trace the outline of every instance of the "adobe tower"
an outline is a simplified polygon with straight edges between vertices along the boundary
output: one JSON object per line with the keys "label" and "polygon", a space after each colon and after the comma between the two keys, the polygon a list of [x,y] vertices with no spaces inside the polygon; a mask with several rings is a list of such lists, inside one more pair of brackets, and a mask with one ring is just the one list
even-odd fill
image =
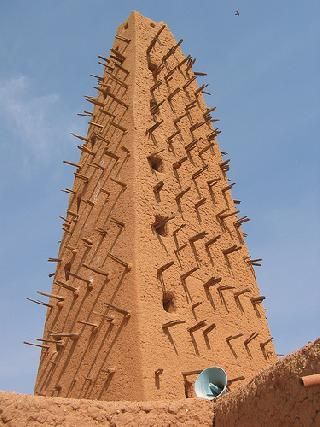
{"label": "adobe tower", "polygon": [[97,97],[87,97],[94,110],[80,114],[90,119],[87,136],[77,135],[81,155],[78,163],[68,162],[75,170],[74,188],[63,190],[69,194],[69,203],[63,226],[64,233],[58,256],[48,260],[57,263],[51,291],[42,292],[47,301],[35,300],[39,304],[48,305],[40,364],[34,392],[41,395],[110,400],[133,400],[176,399],[192,396],[192,385],[198,372],[208,366],[222,366],[227,372],[231,388],[250,380],[261,369],[275,361],[274,351],[253,268],[259,261],[250,258],[240,226],[249,219],[239,214],[238,203],[231,196],[232,183],[228,179],[229,159],[223,158],[215,138],[219,132],[211,115],[214,109],[206,106],[203,95],[207,85],[196,82],[205,74],[191,70],[195,60],[184,54],[166,25],[154,22],[133,11],[127,21],[119,27],[109,57],[100,57],[104,70],[103,76],[97,76]]}

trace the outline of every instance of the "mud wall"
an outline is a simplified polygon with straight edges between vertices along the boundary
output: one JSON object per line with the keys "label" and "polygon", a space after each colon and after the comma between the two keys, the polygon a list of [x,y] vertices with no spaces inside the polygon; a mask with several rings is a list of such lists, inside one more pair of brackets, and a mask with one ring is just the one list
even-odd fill
{"label": "mud wall", "polygon": [[193,396],[193,383],[199,371],[208,366],[219,365],[226,369],[232,389],[250,380],[254,374],[276,359],[253,267],[258,261],[250,259],[241,225],[249,219],[239,214],[239,201],[234,201],[231,195],[232,184],[227,177],[230,160],[221,153],[216,138],[220,131],[215,126],[214,107],[207,108],[203,96],[207,85],[197,83],[197,79],[205,77],[202,71],[193,71],[194,59],[181,53],[181,41],[177,42],[165,24],[154,22],[135,12],[119,28],[110,54],[99,56],[105,74],[97,77],[97,97],[86,97],[94,110],[81,113],[89,122],[87,136],[75,135],[81,154],[79,163],[66,161],[67,166],[75,169],[74,188],[65,190],[69,195],[69,204],[66,215],[62,217],[64,234],[58,256],[48,260],[57,265],[51,290],[40,294],[45,300],[32,300],[48,309],[44,335],[37,344],[43,347],[35,389],[37,395],[109,400],[179,399]]}
{"label": "mud wall", "polygon": [[299,427],[304,426],[320,426],[320,386],[304,387],[299,380],[300,376],[309,375],[320,372],[320,338],[315,343],[309,344],[297,352],[278,362],[257,376],[246,386],[224,397],[215,404],[215,427],[222,427],[267,427],[271,425],[276,427],[291,426]]}
{"label": "mud wall", "polygon": [[212,404],[207,401],[200,402],[193,399],[178,400],[173,402],[167,401],[139,402],[105,402],[89,400],[81,400],[66,398],[51,398],[0,392],[0,426],[13,427],[34,427],[47,426],[89,427],[98,426],[110,427],[133,426],[155,426],[159,427],[163,426],[208,426],[212,426],[213,410]]}
{"label": "mud wall", "polygon": [[134,54],[133,25],[125,24],[119,30],[109,56],[98,56],[105,74],[96,77],[97,98],[87,97],[89,109],[80,114],[89,120],[87,136],[74,134],[81,155],[78,163],[67,162],[68,166],[75,168],[73,189],[64,189],[69,195],[69,205],[66,215],[62,217],[64,234],[58,256],[48,261],[57,262],[57,269],[53,279],[44,334],[42,343],[43,347],[35,391],[39,395],[106,399],[106,392],[114,399],[122,399],[127,389],[131,399],[139,400],[143,398],[142,376],[140,350],[137,344],[138,328],[134,252],[135,248],[134,181],[134,153],[132,119],[132,100]]}
{"label": "mud wall", "polygon": [[136,211],[138,220],[136,226],[136,263],[138,276],[139,322],[140,343],[146,398],[179,398],[192,396],[193,384],[198,372],[207,366],[218,365],[226,369],[234,387],[249,380],[255,373],[276,359],[253,267],[240,225],[248,219],[239,214],[239,201],[233,201],[231,190],[234,184],[229,181],[227,175],[230,160],[221,152],[216,138],[219,133],[214,106],[207,106],[202,92],[210,92],[205,83],[203,70],[197,70],[194,57],[183,55],[182,40],[177,41],[164,23],[153,23],[136,13],[135,18],[136,46],[136,66],[134,98],[134,115],[136,158]]}
{"label": "mud wall", "polygon": [[7,427],[48,426],[66,425],[70,427],[103,425],[115,427],[130,426],[207,426],[225,427],[288,426],[320,426],[320,386],[306,388],[302,386],[299,380],[300,376],[320,372],[320,340],[308,345],[296,353],[287,357],[256,376],[247,386],[241,387],[219,399],[214,403],[198,399],[188,399],[171,401],[133,402],[107,402],[61,398],[31,396],[0,392],[0,424]]}

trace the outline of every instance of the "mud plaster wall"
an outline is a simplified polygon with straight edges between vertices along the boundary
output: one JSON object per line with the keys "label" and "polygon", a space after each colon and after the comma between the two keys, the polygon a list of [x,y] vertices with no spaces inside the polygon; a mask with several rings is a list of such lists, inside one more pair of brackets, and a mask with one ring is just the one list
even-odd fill
{"label": "mud plaster wall", "polygon": [[232,185],[225,176],[230,164],[221,154],[216,141],[217,130],[203,99],[202,92],[206,88],[198,85],[192,67],[192,58],[184,56],[179,46],[166,26],[133,13],[118,29],[115,42],[108,58],[100,58],[105,70],[103,78],[98,78],[98,97],[88,99],[95,106],[89,119],[88,136],[78,138],[81,155],[79,163],[75,165],[75,187],[66,190],[70,194],[69,207],[63,221],[64,235],[56,262],[57,266],[48,307],[40,365],[35,390],[40,395],[114,400],[123,399],[134,400],[189,397],[198,371],[209,365],[219,365],[225,368],[234,388],[276,359],[253,270],[240,226],[244,220],[239,216],[230,192]]}
{"label": "mud plaster wall", "polygon": [[221,398],[214,403],[198,399],[189,399],[170,401],[132,402],[104,402],[66,398],[42,397],[0,392],[0,424],[7,427],[46,426],[54,426],[63,425],[71,427],[78,426],[95,426],[99,425],[110,426],[183,426],[250,427],[263,426],[320,426],[320,387],[304,388],[298,380],[299,376],[320,372],[320,342],[307,346],[296,353],[282,360],[256,376],[248,386],[239,388]]}
{"label": "mud plaster wall", "polygon": [[[53,307],[48,309],[44,338],[59,341],[61,345],[45,341],[49,348],[42,351],[39,371],[35,388],[36,394],[103,399],[107,398],[107,392],[115,399],[124,398],[123,390],[130,390],[130,399],[142,399],[142,375],[139,348],[137,344],[137,321],[134,252],[135,237],[133,196],[134,156],[132,120],[132,86],[134,58],[133,25],[123,30],[124,39],[115,39],[113,56],[126,55],[126,63],[123,67],[121,60],[114,60],[114,66],[101,57],[105,72],[103,78],[98,78],[99,96],[91,100],[94,106],[93,115],[89,117],[88,135],[83,139],[76,138],[80,144],[81,156],[76,170],[74,186],[70,193],[69,205],[63,226],[64,234],[59,253],[57,270],[53,280],[52,293],[64,299],[49,298]],[[68,337],[63,334],[74,333],[74,337]]]}
{"label": "mud plaster wall", "polygon": [[[146,397],[161,398],[174,398],[192,394],[190,384],[194,382],[195,374],[188,374],[208,366],[219,365],[226,369],[230,379],[242,377],[247,380],[260,369],[275,360],[272,343],[263,346],[270,338],[264,311],[260,303],[253,302],[259,293],[253,268],[248,262],[249,256],[239,224],[238,208],[231,197],[230,184],[226,175],[228,164],[221,154],[215,137],[218,132],[205,104],[202,93],[192,69],[192,60],[184,56],[177,41],[163,23],[151,23],[138,15],[135,20],[136,30],[136,67],[134,103],[135,143],[137,151],[137,193],[136,208],[138,213],[136,266],[139,278],[138,293],[140,307],[139,328]],[[246,344],[246,340],[256,332],[256,337]],[[167,322],[178,322],[172,326],[166,327]],[[150,159],[154,161],[156,167],[150,166]]]}
{"label": "mud plaster wall", "polygon": [[65,426],[72,427],[83,426],[87,427],[100,426],[108,427],[133,426],[155,426],[159,427],[164,426],[211,426],[213,417],[213,406],[211,402],[192,399],[177,400],[173,402],[167,401],[139,402],[103,402],[99,401],[56,398],[46,398],[37,396],[19,395],[12,393],[0,393],[0,426],[12,427]]}
{"label": "mud plaster wall", "polygon": [[257,426],[266,427],[271,425],[277,427],[290,426],[299,427],[320,426],[320,386],[316,386],[307,388],[302,386],[299,380],[300,376],[309,375],[320,372],[320,339],[306,346],[297,352],[278,362],[253,379],[248,386],[242,388],[218,401],[215,406],[215,427],[253,427]]}

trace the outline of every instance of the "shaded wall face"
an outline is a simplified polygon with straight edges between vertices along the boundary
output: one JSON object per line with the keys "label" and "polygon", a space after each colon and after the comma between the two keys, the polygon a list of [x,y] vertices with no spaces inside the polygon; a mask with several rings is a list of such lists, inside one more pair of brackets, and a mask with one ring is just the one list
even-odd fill
{"label": "shaded wall face", "polygon": [[79,139],[81,158],[75,166],[75,178],[64,223],[64,235],[58,256],[46,321],[41,359],[35,390],[37,394],[109,400],[128,400],[190,397],[193,393],[193,382],[201,369],[214,365],[222,366],[236,385],[251,378],[254,373],[273,360],[274,354],[252,267],[240,227],[242,222],[231,196],[231,185],[226,175],[230,163],[221,154],[216,141],[217,130],[202,97],[203,88],[197,84],[191,57],[185,57],[168,28],[134,13],[120,26],[109,58],[99,58],[104,64],[104,75],[98,79],[98,97],[88,99],[93,105],[93,115],[88,114],[88,135]]}
{"label": "shaded wall face", "polygon": [[274,360],[274,352],[254,272],[241,228],[241,216],[231,194],[232,184],[227,177],[229,158],[221,154],[217,141],[216,116],[205,103],[202,92],[211,90],[204,87],[205,81],[190,58],[183,55],[180,46],[166,26],[159,22],[154,28],[145,19],[136,19],[136,64],[134,109],[135,133],[137,152],[137,192],[136,208],[139,220],[137,224],[137,267],[140,310],[139,324],[145,383],[145,397],[150,398],[193,396],[193,384],[198,372],[207,366],[220,365],[227,371],[229,379],[234,380],[233,387],[249,379],[258,371]]}
{"label": "shaded wall face", "polygon": [[246,388],[238,390],[218,400],[215,406],[215,425],[221,427],[237,426],[242,427],[253,427],[257,425],[264,427],[272,425],[277,427],[288,426],[320,426],[320,418],[319,404],[320,398],[320,386],[304,387],[299,377],[314,374],[320,372],[320,339],[307,345],[295,353],[288,356],[256,376]]}
{"label": "shaded wall face", "polygon": [[[76,171],[74,186],[70,191],[69,204],[64,223],[64,235],[59,252],[57,270],[54,277],[44,334],[46,349],[42,352],[35,392],[42,395],[102,399],[142,399],[142,378],[139,354],[137,320],[134,253],[135,249],[134,208],[134,152],[132,128],[132,85],[133,73],[131,67],[134,55],[133,32],[128,28],[121,28],[122,37],[115,40],[113,47],[114,60],[99,59],[104,63],[104,77],[98,80],[98,97],[93,99],[93,115],[89,117],[88,135],[79,140],[81,155]],[[128,59],[122,66],[123,55]]]}

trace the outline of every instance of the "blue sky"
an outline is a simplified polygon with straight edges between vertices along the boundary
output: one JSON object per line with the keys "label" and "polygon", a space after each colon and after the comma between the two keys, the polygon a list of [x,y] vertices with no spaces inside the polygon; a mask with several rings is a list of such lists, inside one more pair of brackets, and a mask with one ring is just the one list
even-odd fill
{"label": "blue sky", "polygon": [[[111,46],[116,28],[133,9],[157,21],[165,20],[177,39],[184,38],[183,51],[197,58],[196,70],[208,72],[206,80],[214,96],[208,97],[208,105],[216,106],[222,132],[219,141],[221,146],[232,158],[230,178],[237,182],[233,192],[234,197],[241,200],[241,213],[250,217],[251,221],[246,227],[249,250],[253,258],[262,257],[264,262],[257,275],[262,294],[267,297],[265,305],[277,352],[285,355],[319,336],[320,310],[319,264],[320,240],[319,214],[320,202],[319,194],[320,52],[320,1],[272,0],[265,2],[250,0],[202,0],[199,7],[191,0],[134,1],[76,0],[11,0],[0,5],[0,129],[1,165],[0,173],[1,221],[0,269],[1,273],[0,322],[1,351],[0,356],[0,389],[31,393],[39,357],[37,349],[23,346],[22,341],[41,337],[45,311],[26,301],[26,296],[34,296],[37,289],[50,290],[48,257],[56,255],[61,234],[61,221],[58,217],[65,214],[67,196],[59,190],[72,184],[72,170],[62,164],[63,160],[77,161],[79,153],[69,133],[73,131],[85,132],[85,121],[75,115],[86,106],[82,95],[92,95],[94,82],[88,75],[101,72],[95,55],[106,53]],[[234,16],[234,9],[239,9],[240,17]]]}

